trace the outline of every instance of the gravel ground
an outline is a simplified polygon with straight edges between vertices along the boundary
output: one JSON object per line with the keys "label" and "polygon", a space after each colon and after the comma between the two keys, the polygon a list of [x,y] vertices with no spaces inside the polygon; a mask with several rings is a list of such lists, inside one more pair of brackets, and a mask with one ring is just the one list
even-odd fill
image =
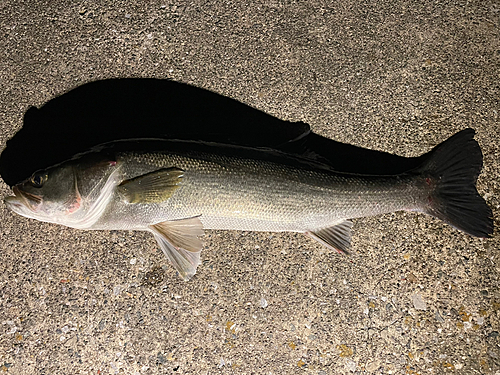
{"label": "gravel ground", "polygon": [[[190,282],[181,282],[148,233],[126,232],[85,232],[34,221],[10,213],[2,202],[0,212],[0,370],[12,374],[400,374],[500,374],[499,232],[490,240],[475,239],[422,214],[400,213],[355,220],[351,258],[331,253],[300,234],[286,234],[207,231],[202,267]],[[205,2],[36,2],[0,1],[0,104],[0,150],[23,125],[24,112],[89,81],[128,77],[170,79],[204,88],[237,100],[283,120],[308,123],[314,132],[338,141],[405,156],[418,156],[460,129],[473,127],[484,154],[484,167],[477,187],[492,208],[498,225],[500,201],[499,169],[500,161],[500,5],[495,1],[347,1],[328,3],[319,1]],[[9,185],[0,182],[0,197],[9,195]],[[39,154],[52,152],[40,141]]]}

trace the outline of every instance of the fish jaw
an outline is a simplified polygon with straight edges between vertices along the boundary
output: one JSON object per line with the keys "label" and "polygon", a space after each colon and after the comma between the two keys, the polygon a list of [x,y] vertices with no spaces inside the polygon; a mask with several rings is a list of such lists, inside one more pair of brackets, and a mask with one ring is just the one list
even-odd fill
{"label": "fish jaw", "polygon": [[37,195],[22,191],[18,186],[14,186],[13,189],[14,196],[9,196],[4,199],[6,206],[12,211],[22,216],[30,218],[34,218],[35,217],[34,213],[36,212],[40,205],[42,201],[41,197]]}
{"label": "fish jaw", "polygon": [[23,203],[19,197],[15,196],[9,196],[4,198],[4,203],[6,204],[7,208],[14,212],[23,216],[23,210],[25,207]]}

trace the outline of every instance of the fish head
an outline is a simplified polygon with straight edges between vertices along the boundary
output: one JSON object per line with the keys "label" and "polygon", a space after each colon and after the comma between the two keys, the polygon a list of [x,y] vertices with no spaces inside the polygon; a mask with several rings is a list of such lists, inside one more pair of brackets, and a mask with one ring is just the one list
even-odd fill
{"label": "fish head", "polygon": [[6,197],[5,202],[8,208],[20,215],[42,221],[59,222],[59,218],[73,214],[81,208],[81,197],[78,190],[76,174],[72,164],[63,166],[41,170],[33,173],[31,177],[16,185],[12,188],[14,196]]}
{"label": "fish head", "polygon": [[93,156],[71,160],[53,167],[37,171],[27,179],[12,188],[14,195],[5,198],[4,201],[8,208],[19,215],[41,221],[71,226],[75,226],[87,217],[92,208],[92,204],[97,198],[102,188],[116,163],[105,160],[97,160]]}

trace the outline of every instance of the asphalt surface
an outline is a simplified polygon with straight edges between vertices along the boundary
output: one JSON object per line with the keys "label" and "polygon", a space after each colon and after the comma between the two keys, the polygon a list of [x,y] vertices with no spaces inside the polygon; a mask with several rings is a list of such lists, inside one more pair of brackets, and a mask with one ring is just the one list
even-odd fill
{"label": "asphalt surface", "polygon": [[[190,282],[181,282],[148,233],[81,231],[34,221],[10,213],[2,202],[0,206],[0,371],[12,374],[416,374],[500,374],[500,341],[499,240],[497,228],[492,239],[475,239],[422,214],[400,213],[355,220],[351,258],[329,252],[303,235],[207,231],[202,267]],[[108,78],[167,78],[214,91],[284,120],[306,122],[317,134],[343,142],[404,156],[418,156],[461,129],[473,127],[484,154],[484,166],[477,188],[492,208],[498,226],[500,199],[499,169],[500,159],[500,5],[494,1],[344,1],[335,3],[268,0],[263,2],[118,2],[48,2],[4,1],[0,2],[0,150],[23,125],[24,112],[85,83]],[[0,182],[0,197],[11,194],[7,184]],[[39,154],[52,152],[40,141]]]}

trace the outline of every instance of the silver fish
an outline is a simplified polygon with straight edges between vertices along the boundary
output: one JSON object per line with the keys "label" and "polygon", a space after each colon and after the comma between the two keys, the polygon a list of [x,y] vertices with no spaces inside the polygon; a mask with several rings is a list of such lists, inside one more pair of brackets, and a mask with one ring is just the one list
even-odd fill
{"label": "silver fish", "polygon": [[120,141],[104,145],[56,166],[36,172],[27,180],[13,187],[14,196],[5,198],[6,205],[13,211],[26,217],[79,229],[114,230],[139,230],[151,232],[170,261],[184,280],[193,277],[200,262],[203,228],[212,229],[280,232],[287,231],[304,233],[331,249],[345,254],[350,246],[352,219],[403,210],[423,212],[438,218],[473,236],[488,237],[493,233],[492,211],[476,190],[475,184],[482,166],[482,153],[471,128],[456,134],[429,152],[420,167],[401,174],[386,176],[337,173],[325,165],[274,150],[256,149],[198,142],[157,140]]}

